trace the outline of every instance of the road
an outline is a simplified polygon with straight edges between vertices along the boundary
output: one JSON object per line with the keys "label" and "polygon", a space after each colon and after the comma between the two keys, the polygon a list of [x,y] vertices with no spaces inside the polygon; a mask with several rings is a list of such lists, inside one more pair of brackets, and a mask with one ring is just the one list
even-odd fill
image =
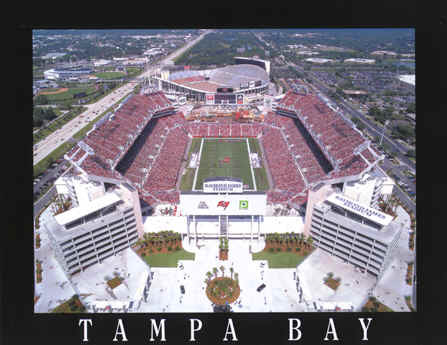
{"label": "road", "polygon": [[[103,98],[92,104],[85,105],[88,109],[66,124],[60,129],[52,133],[44,139],[34,146],[33,159],[33,165],[38,163],[59,146],[71,138],[74,134],[87,125],[99,115],[108,109],[119,100],[133,91],[135,87],[138,83],[135,82],[136,79],[140,80],[149,76],[160,66],[156,65],[150,67],[136,78],[132,80],[103,97]],[[212,30],[207,30],[198,37],[176,51],[170,54],[160,62],[160,65],[173,64],[172,60],[195,44]]]}
{"label": "road", "polygon": [[[348,113],[352,116],[357,118],[361,120],[367,128],[371,134],[379,138],[382,136],[382,128],[379,127],[371,121],[364,115],[356,109],[352,107],[346,101],[342,100],[337,100],[336,104],[340,106],[341,109]],[[394,152],[401,162],[408,166],[414,173],[415,170],[415,164],[409,159],[404,154],[409,150],[404,146],[385,135],[383,136],[383,142],[386,142],[393,152]],[[296,70],[308,76],[315,83],[318,88],[326,97],[330,98],[329,96],[333,91],[323,83],[310,71],[306,71],[301,67],[291,63],[288,63],[289,66],[296,68]]]}

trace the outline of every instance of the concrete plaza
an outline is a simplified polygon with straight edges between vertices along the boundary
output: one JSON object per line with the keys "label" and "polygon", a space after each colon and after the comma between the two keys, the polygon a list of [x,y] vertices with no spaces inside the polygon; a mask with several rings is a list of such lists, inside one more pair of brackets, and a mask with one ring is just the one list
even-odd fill
{"label": "concrete plaza", "polygon": [[[186,260],[178,262],[181,267],[173,268],[151,268],[154,278],[149,294],[148,303],[142,303],[139,311],[144,312],[213,312],[212,303],[207,297],[205,292],[206,284],[206,273],[215,267],[219,269],[217,275],[222,277],[221,266],[225,267],[225,276],[230,276],[230,266],[237,273],[241,290],[240,298],[231,305],[234,312],[279,312],[304,311],[304,307],[297,304],[298,296],[293,278],[295,269],[269,269],[265,260],[253,261],[251,257],[249,240],[229,240],[229,259],[224,261],[218,259],[218,240],[205,240],[194,241],[184,240],[183,245],[186,250],[195,253],[195,261]],[[251,246],[253,252],[262,250],[265,244],[263,240],[258,241],[254,240]],[[260,293],[255,289],[263,283],[267,285]],[[185,286],[185,295],[180,292],[180,285]]]}

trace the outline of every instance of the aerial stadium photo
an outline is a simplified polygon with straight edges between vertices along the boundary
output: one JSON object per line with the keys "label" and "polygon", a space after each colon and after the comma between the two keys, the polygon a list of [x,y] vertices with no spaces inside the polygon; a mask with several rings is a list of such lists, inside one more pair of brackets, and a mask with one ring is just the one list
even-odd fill
{"label": "aerial stadium photo", "polygon": [[[311,73],[329,74],[319,63],[304,60],[311,50],[320,56],[333,51],[321,44],[311,45],[313,30],[284,33],[283,41],[304,44],[292,54],[297,60],[293,68],[283,62],[292,56],[273,52],[281,48],[270,31],[243,30],[239,33],[205,29],[188,32],[167,31],[158,34],[126,33],[122,36],[135,45],[154,40],[141,63],[138,57],[118,57],[81,67],[88,72],[84,83],[95,83],[96,90],[112,83],[103,76],[122,78],[97,99],[90,98],[83,112],[35,144],[34,165],[42,164],[55,148],[68,144],[60,158],[65,167],[35,206],[34,222],[35,242],[35,313],[150,313],[241,312],[308,312],[413,311],[415,307],[415,217],[409,203],[399,201],[398,196],[404,193],[390,173],[388,155],[377,142],[390,140],[385,127],[377,131],[377,139],[358,124],[359,120],[339,104],[341,98],[324,89]],[[197,62],[211,38],[223,51],[238,42],[226,61]],[[68,89],[83,76],[70,76],[50,81]],[[413,86],[393,76],[393,85],[415,91]],[[365,70],[342,60],[343,69]],[[140,70],[139,74],[126,79],[130,72],[128,65]],[[347,94],[346,102],[360,103]],[[344,54],[350,54],[348,48],[337,48]],[[87,91],[75,100],[81,102]],[[68,68],[62,63],[53,68]],[[402,50],[399,55],[412,53]]]}

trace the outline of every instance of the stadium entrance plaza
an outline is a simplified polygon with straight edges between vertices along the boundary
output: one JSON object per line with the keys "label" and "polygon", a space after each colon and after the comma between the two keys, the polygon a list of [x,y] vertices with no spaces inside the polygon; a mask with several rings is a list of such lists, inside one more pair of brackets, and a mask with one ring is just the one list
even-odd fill
{"label": "stadium entrance plaza", "polygon": [[[397,212],[399,219],[405,226],[398,244],[397,253],[377,285],[374,277],[360,273],[353,266],[348,265],[318,248],[299,265],[298,272],[305,302],[300,303],[295,280],[296,268],[284,269],[269,269],[266,261],[252,260],[249,239],[229,239],[229,260],[223,261],[218,260],[218,249],[219,241],[215,239],[198,239],[198,247],[195,240],[185,239],[183,243],[185,250],[195,253],[195,261],[185,260],[179,262],[179,268],[163,268],[151,267],[153,279],[149,292],[148,302],[142,302],[138,312],[213,312],[212,305],[205,292],[206,273],[215,267],[219,269],[217,276],[221,276],[220,266],[225,266],[225,276],[230,276],[230,266],[238,273],[241,292],[239,299],[231,305],[234,312],[289,312],[314,311],[311,301],[351,302],[357,312],[366,303],[369,291],[383,303],[395,311],[409,311],[403,296],[412,295],[412,286],[406,285],[405,278],[408,262],[414,261],[414,254],[408,248],[410,218],[402,208],[398,207]],[[35,306],[35,312],[49,312],[77,292],[107,297],[104,293],[104,277],[115,269],[122,266],[122,255],[108,258],[101,264],[95,265],[76,275],[71,279],[75,286],[71,285],[65,274],[54,257],[45,231],[41,231],[41,248],[36,250],[35,257],[42,261],[43,273],[43,281],[36,285],[36,295],[41,296]],[[179,230],[186,226],[185,217],[175,217],[164,216],[144,218],[145,231]],[[286,232],[292,230],[290,226],[294,217],[265,217],[262,232]],[[330,272],[341,279],[341,283],[336,292],[323,284],[323,278]],[[251,241],[251,252],[261,251],[264,247],[264,239]],[[233,223],[234,227],[242,226],[249,227],[249,223]],[[294,232],[302,232],[302,224],[297,228],[295,219]],[[257,287],[263,283],[267,285],[261,292],[257,292]],[[180,285],[185,286],[185,294],[180,293]],[[216,226],[212,222],[200,226]],[[43,214],[41,220],[47,216],[47,209]]]}

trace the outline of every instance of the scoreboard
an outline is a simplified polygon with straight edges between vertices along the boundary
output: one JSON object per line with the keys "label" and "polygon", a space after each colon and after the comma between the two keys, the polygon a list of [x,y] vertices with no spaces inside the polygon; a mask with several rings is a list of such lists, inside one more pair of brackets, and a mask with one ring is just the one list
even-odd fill
{"label": "scoreboard", "polygon": [[215,96],[215,104],[236,104],[236,95],[232,93],[217,93]]}
{"label": "scoreboard", "polygon": [[233,88],[217,88],[217,93],[233,93]]}

